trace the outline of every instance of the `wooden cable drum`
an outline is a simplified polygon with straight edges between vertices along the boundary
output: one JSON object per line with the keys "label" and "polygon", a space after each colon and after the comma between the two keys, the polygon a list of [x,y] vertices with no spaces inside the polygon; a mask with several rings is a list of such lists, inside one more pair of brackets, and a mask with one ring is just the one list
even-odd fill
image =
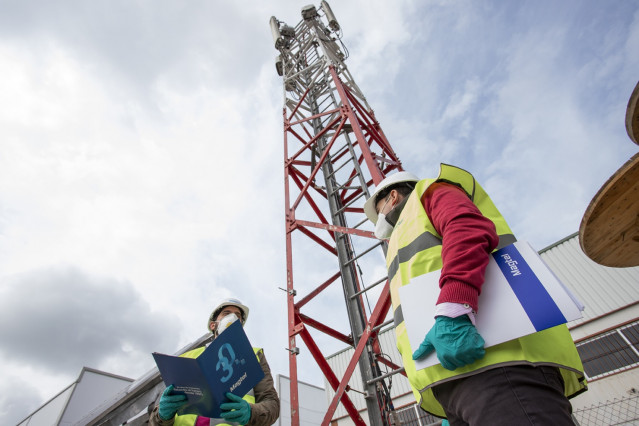
{"label": "wooden cable drum", "polygon": [[638,106],[639,100],[639,84],[638,82],[630,97],[626,113],[626,129],[629,137],[634,143],[639,145],[639,110]]}
{"label": "wooden cable drum", "polygon": [[616,171],[601,188],[590,203],[582,219],[579,232],[580,244],[585,254],[594,261],[604,266],[617,267],[626,267],[639,266],[639,154],[636,154]]}

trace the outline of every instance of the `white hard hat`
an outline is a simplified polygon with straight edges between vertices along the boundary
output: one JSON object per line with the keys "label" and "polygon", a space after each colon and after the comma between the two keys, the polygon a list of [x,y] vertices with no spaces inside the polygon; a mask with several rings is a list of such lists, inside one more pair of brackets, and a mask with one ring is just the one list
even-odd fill
{"label": "white hard hat", "polygon": [[421,179],[409,172],[401,171],[388,176],[381,181],[364,205],[364,211],[369,220],[376,224],[378,216],[375,205],[378,194],[386,188],[404,182],[417,182]]}
{"label": "white hard hat", "polygon": [[234,298],[228,298],[222,300],[216,307],[212,312],[207,323],[207,331],[209,328],[209,323],[217,317],[224,307],[229,306],[234,306],[238,308],[242,313],[242,317],[240,319],[243,325],[246,321],[249,313],[249,308],[245,305],[239,300]]}

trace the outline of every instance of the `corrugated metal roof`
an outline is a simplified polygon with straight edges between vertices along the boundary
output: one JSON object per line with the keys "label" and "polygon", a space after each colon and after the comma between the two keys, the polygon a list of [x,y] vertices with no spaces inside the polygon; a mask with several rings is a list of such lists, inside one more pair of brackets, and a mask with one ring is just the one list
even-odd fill
{"label": "corrugated metal roof", "polygon": [[639,300],[639,267],[623,268],[613,268],[600,265],[589,259],[583,252],[579,244],[578,233],[576,233],[544,249],[540,253],[543,260],[564,284],[577,296],[586,307],[583,313],[583,319],[569,323],[571,327],[621,308]]}

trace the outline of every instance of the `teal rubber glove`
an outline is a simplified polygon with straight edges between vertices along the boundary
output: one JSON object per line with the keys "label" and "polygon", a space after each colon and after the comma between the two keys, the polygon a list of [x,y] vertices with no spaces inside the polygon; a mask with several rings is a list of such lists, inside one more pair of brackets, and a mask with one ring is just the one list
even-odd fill
{"label": "teal rubber glove", "polygon": [[249,421],[251,417],[251,407],[249,403],[240,397],[229,392],[227,392],[225,396],[233,402],[222,403],[219,407],[223,410],[221,413],[221,417],[230,422],[235,422],[241,425],[246,425]]}
{"label": "teal rubber glove", "polygon": [[477,360],[482,358],[485,354],[484,345],[484,341],[466,314],[455,318],[443,316],[437,316],[435,324],[427,334],[419,348],[414,352],[412,358],[416,360],[430,353],[435,350],[438,358],[444,368],[451,370],[470,364]]}
{"label": "teal rubber glove", "polygon": [[449,426],[450,424],[448,420],[447,419],[443,419],[441,425],[442,426]]}
{"label": "teal rubber glove", "polygon": [[159,404],[159,408],[158,412],[159,416],[162,420],[169,420],[173,418],[176,414],[179,409],[186,403],[187,399],[186,395],[182,394],[171,394],[175,386],[171,385],[165,389],[160,399]]}
{"label": "teal rubber glove", "polygon": [[251,421],[251,405],[240,397],[229,392],[227,392],[226,397],[234,402],[226,402],[220,405],[222,412],[220,415],[225,420],[243,425],[247,424],[250,419]]}

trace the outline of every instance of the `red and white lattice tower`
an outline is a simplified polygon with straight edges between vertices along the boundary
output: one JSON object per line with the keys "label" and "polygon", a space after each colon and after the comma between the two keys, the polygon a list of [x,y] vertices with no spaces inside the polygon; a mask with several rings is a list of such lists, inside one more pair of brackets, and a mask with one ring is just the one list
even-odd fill
{"label": "red and white lattice tower", "polygon": [[[367,255],[376,253],[375,261],[379,263],[381,249],[385,250],[385,243],[376,239],[370,231],[362,229],[367,220],[363,212],[363,204],[370,194],[370,188],[379,183],[391,171],[401,170],[401,164],[383,132],[364,96],[344,63],[347,51],[341,41],[341,29],[328,4],[323,0],[318,8],[312,5],[302,8],[302,19],[294,28],[272,17],[270,23],[276,49],[281,53],[276,60],[277,73],[283,77],[284,97],[284,155],[288,330],[288,342],[290,374],[291,417],[293,425],[300,425],[297,371],[297,337],[301,338],[336,393],[324,418],[323,424],[329,424],[340,401],[356,425],[365,424],[348,395],[348,383],[357,365],[361,372],[370,425],[388,425],[390,400],[383,380],[401,369],[381,355],[377,335],[380,329],[393,321],[384,322],[390,308],[390,299],[386,277],[365,283],[359,266]],[[338,331],[321,320],[302,313],[302,308],[328,288],[342,284],[350,330],[346,332]],[[343,377],[337,377],[309,331],[310,327],[354,347],[354,354]],[[323,266],[319,259],[324,254],[335,258],[335,270],[309,271],[313,264]],[[377,292],[378,296],[373,309],[366,310],[365,299]],[[294,260],[305,265],[303,270],[294,270]],[[391,369],[390,373],[381,374],[380,363]],[[318,281],[309,283],[310,277],[322,276]],[[305,284],[296,288],[296,279]]]}

